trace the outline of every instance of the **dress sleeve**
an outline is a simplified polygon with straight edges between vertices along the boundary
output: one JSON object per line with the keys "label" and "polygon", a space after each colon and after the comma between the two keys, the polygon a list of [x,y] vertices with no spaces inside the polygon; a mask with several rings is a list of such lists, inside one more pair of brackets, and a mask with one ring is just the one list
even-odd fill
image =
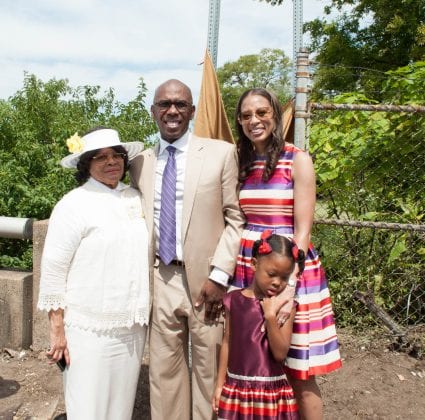
{"label": "dress sleeve", "polygon": [[41,265],[40,291],[37,305],[38,309],[48,311],[60,308],[65,309],[66,303],[66,284],[69,267],[82,238],[82,215],[77,210],[79,206],[74,204],[68,197],[58,202],[53,211],[49,220],[49,224],[42,256]]}
{"label": "dress sleeve", "polygon": [[238,291],[234,290],[233,291],[226,293],[223,298],[223,304],[226,310],[230,312],[231,303],[232,297],[235,292],[237,292]]}

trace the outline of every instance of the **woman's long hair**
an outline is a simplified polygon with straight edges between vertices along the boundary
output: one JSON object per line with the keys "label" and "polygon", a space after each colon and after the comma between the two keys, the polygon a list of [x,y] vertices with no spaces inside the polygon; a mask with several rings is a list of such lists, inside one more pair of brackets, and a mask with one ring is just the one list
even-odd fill
{"label": "woman's long hair", "polygon": [[241,183],[245,181],[248,175],[256,155],[253,145],[249,138],[244,134],[242,126],[239,122],[239,118],[241,113],[241,107],[244,99],[251,95],[256,95],[261,96],[268,100],[273,111],[274,128],[273,129],[265,150],[266,158],[262,179],[265,182],[269,180],[273,173],[277,164],[279,157],[285,143],[282,124],[282,111],[280,102],[274,94],[263,88],[255,88],[247,90],[243,93],[238,102],[235,115],[236,125],[238,136],[239,173],[239,180]]}

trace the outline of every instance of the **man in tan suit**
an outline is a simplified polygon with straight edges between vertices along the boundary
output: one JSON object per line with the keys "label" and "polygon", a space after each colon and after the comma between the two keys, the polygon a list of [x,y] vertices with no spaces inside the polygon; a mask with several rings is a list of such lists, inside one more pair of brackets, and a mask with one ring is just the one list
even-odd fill
{"label": "man in tan suit", "polygon": [[[223,325],[220,319],[222,308],[222,298],[227,289],[228,279],[233,274],[244,220],[238,204],[237,187],[238,168],[235,147],[223,141],[202,138],[192,135],[188,128],[195,111],[190,89],[179,80],[168,80],[156,89],[151,112],[159,128],[161,137],[160,142],[154,149],[147,150],[133,160],[130,172],[133,182],[143,193],[146,220],[151,240],[150,253],[153,282],[153,298],[150,337],[150,388],[151,416],[153,420],[188,419],[205,420],[214,418],[211,406],[211,400],[214,389],[219,352],[223,331]],[[189,333],[191,338],[192,367],[190,376],[188,351],[189,347]]]}

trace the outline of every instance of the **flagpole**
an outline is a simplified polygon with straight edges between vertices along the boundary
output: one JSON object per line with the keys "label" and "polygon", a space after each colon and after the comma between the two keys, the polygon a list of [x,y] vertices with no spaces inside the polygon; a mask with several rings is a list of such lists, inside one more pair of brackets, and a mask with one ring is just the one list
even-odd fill
{"label": "flagpole", "polygon": [[303,0],[293,0],[293,64],[292,87],[292,92],[295,93],[296,81],[296,76],[297,56],[303,46]]}
{"label": "flagpole", "polygon": [[303,48],[303,4],[302,0],[293,0],[293,66],[292,91],[295,96],[294,132],[294,145],[305,150],[306,142],[307,93],[308,89],[307,85],[308,81],[308,54]]}
{"label": "flagpole", "polygon": [[217,66],[218,40],[219,32],[220,10],[221,0],[209,0],[209,8],[208,31],[208,36],[207,47],[210,54],[213,65],[216,70]]}

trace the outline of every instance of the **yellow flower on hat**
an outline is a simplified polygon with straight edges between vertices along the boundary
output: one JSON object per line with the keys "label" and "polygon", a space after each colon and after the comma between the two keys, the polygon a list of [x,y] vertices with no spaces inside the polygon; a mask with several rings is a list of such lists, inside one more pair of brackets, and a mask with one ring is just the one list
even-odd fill
{"label": "yellow flower on hat", "polygon": [[66,144],[70,153],[77,153],[82,151],[84,146],[84,141],[79,136],[77,131],[76,133],[66,140]]}

